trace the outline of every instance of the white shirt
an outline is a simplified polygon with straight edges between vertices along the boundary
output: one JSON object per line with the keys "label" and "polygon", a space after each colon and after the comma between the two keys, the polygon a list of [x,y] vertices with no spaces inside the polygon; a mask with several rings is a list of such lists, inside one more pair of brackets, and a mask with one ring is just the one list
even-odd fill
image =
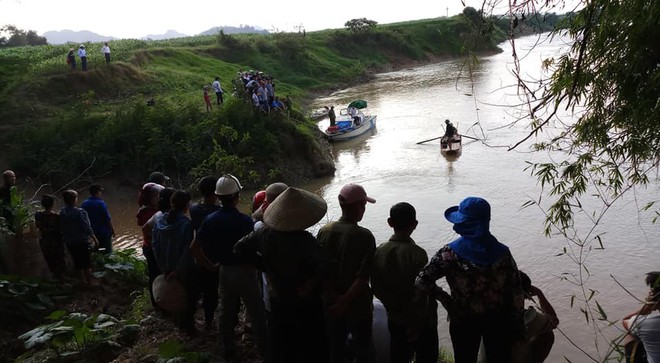
{"label": "white shirt", "polygon": [[222,92],[220,81],[216,80],[212,83],[212,87],[216,93],[221,92]]}
{"label": "white shirt", "polygon": [[110,49],[109,46],[105,45],[104,45],[101,50],[102,53],[110,53]]}
{"label": "white shirt", "polygon": [[647,315],[638,315],[634,317],[630,328],[631,333],[639,338],[642,342],[646,351],[648,363],[660,363],[660,313],[656,310]]}
{"label": "white shirt", "polygon": [[256,93],[253,93],[252,96],[252,100],[255,106],[259,106],[259,98]]}
{"label": "white shirt", "polygon": [[78,52],[79,57],[86,57],[86,50],[84,48],[80,48],[79,47]]}

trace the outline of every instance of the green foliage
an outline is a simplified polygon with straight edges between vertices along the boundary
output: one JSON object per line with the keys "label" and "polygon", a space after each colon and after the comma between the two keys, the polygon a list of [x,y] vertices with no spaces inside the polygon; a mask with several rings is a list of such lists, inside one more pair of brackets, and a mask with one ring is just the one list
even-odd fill
{"label": "green foliage", "polygon": [[103,277],[108,274],[114,274],[120,280],[129,283],[141,283],[146,282],[146,270],[147,266],[145,261],[137,257],[136,248],[129,248],[115,251],[111,254],[94,254],[93,264],[95,272],[95,276],[99,278]]}
{"label": "green foliage", "polygon": [[98,343],[109,339],[113,334],[124,326],[123,322],[112,316],[107,314],[95,314],[90,316],[82,313],[71,313],[67,314],[65,311],[59,310],[50,314],[47,319],[52,321],[52,323],[41,325],[19,336],[18,339],[23,341],[24,345],[28,352],[20,357],[24,359],[33,354],[38,350],[47,347],[53,348],[59,355],[69,355],[73,352],[87,349]]}
{"label": "green foliage", "polygon": [[158,349],[161,360],[163,363],[183,361],[191,363],[205,363],[210,361],[210,355],[206,352],[187,352],[182,344],[173,340],[169,340],[159,344]]}
{"label": "green foliage", "polygon": [[[16,186],[12,186],[10,189],[10,200],[8,204],[3,203],[0,207],[0,233],[21,233],[29,226],[33,225],[34,221],[34,215],[39,207],[39,201],[24,201],[24,193],[18,190]],[[9,219],[4,218],[9,216]]]}
{"label": "green foliage", "polygon": [[[536,135],[555,122],[558,109],[581,110],[574,122],[567,123],[560,134],[548,141],[541,141],[535,145],[537,150],[561,151],[566,157],[556,162],[535,164],[532,171],[556,199],[549,210],[547,224],[565,228],[571,226],[574,207],[580,205],[579,200],[588,190],[596,189],[600,198],[609,203],[633,186],[646,184],[649,179],[648,174],[654,167],[660,154],[660,118],[658,98],[660,91],[660,70],[657,66],[660,56],[655,39],[660,35],[656,20],[660,15],[660,4],[653,2],[629,0],[614,4],[607,1],[592,1],[569,21],[567,31],[556,33],[568,35],[573,41],[570,51],[557,59],[549,59],[544,63],[553,73],[551,80],[540,92],[539,103],[532,108],[532,134]],[[552,110],[549,116],[539,117],[536,113],[546,109]]]}
{"label": "green foliage", "polygon": [[4,322],[9,322],[18,317],[32,315],[38,311],[44,311],[54,306],[54,301],[66,298],[70,292],[70,286],[58,283],[59,284],[33,279],[27,279],[6,275],[0,275],[0,319]]}
{"label": "green foliage", "polygon": [[344,26],[349,30],[356,33],[363,32],[367,32],[375,29],[378,23],[376,21],[370,20],[366,18],[360,18],[358,19],[352,19],[346,22]]}

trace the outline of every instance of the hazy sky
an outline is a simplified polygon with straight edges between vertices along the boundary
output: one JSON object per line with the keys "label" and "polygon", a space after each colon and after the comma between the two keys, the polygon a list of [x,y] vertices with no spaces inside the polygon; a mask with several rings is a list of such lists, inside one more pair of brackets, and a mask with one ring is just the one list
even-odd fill
{"label": "hazy sky", "polygon": [[[238,26],[242,24],[256,26],[270,30],[293,31],[297,25],[302,25],[308,31],[332,28],[342,28],[347,20],[365,17],[383,23],[432,18],[460,13],[463,9],[461,0],[410,0],[397,2],[368,0],[305,1],[301,0],[252,0],[242,1],[200,0],[75,0],[71,1],[55,0],[0,0],[0,26],[11,23],[22,29],[35,30],[40,34],[50,30],[88,30],[106,36],[139,38],[149,34],[160,34],[170,29],[189,35],[194,35],[216,26]],[[464,0],[466,5],[480,8],[483,0]]]}

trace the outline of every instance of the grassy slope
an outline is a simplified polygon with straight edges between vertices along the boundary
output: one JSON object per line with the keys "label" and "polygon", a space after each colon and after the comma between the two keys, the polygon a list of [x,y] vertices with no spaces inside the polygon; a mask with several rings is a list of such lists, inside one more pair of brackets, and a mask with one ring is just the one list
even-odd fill
{"label": "grassy slope", "polygon": [[[124,174],[144,173],[141,169],[147,167],[169,167],[184,175],[197,165],[209,160],[202,155],[192,155],[188,163],[179,162],[193,145],[186,145],[167,157],[178,159],[176,163],[126,165],[126,161],[111,155],[125,150],[111,147],[130,135],[130,122],[117,122],[132,113],[137,117],[145,116],[134,110],[152,97],[182,125],[184,131],[161,140],[171,144],[193,131],[196,124],[212,120],[239,131],[233,142],[241,142],[248,138],[257,138],[276,148],[274,155],[282,155],[284,150],[276,145],[292,143],[283,132],[254,129],[242,130],[234,123],[231,110],[205,115],[200,89],[219,75],[226,91],[232,90],[231,80],[239,69],[259,69],[275,77],[277,95],[291,95],[297,108],[304,107],[312,92],[343,87],[360,79],[367,79],[373,72],[412,62],[423,62],[439,56],[459,56],[467,49],[475,51],[493,51],[495,42],[473,37],[470,26],[461,16],[384,25],[370,32],[352,33],[345,29],[311,32],[306,34],[284,33],[260,35],[203,36],[160,41],[118,40],[111,43],[113,63],[106,67],[100,51],[100,44],[87,44],[89,72],[69,71],[65,62],[68,46],[26,47],[0,50],[0,132],[21,143],[0,136],[0,141],[7,144],[9,164],[29,175],[41,175],[53,169],[65,169],[63,177],[75,176],[86,165],[93,155],[103,161],[93,170],[97,175],[120,171]],[[297,145],[316,155],[302,162],[317,163],[322,152],[314,138],[315,124],[294,116],[293,126],[286,128],[294,141],[298,132],[315,147]],[[227,150],[227,155],[259,164],[276,162],[275,158],[254,161],[256,147]],[[142,141],[149,152],[126,155],[132,158],[159,155],[156,151],[168,152],[155,136]],[[102,147],[85,140],[97,134],[94,126],[102,126],[106,146]],[[61,159],[38,155],[37,149],[49,149],[51,154],[65,148]],[[212,152],[214,136],[204,141],[207,157]],[[263,179],[263,173],[278,174],[272,170],[261,170],[255,180]],[[146,115],[155,119],[166,117],[150,111]],[[106,127],[108,123],[123,124],[126,128]],[[172,131],[162,126],[155,133]],[[34,165],[48,159],[48,166]],[[217,172],[214,165],[203,171]],[[187,119],[176,118],[182,114],[190,115]],[[70,159],[83,159],[71,164]],[[248,117],[261,118],[257,113]],[[145,123],[136,119],[133,123]]]}

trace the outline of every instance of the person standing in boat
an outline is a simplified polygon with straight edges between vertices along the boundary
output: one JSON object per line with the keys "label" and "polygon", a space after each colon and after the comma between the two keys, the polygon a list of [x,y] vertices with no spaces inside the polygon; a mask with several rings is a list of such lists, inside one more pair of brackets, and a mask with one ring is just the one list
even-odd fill
{"label": "person standing in boat", "polygon": [[446,139],[448,139],[452,137],[458,133],[456,128],[453,125],[449,119],[445,120],[446,126],[444,137]]}
{"label": "person standing in boat", "polygon": [[336,125],[336,114],[334,108],[334,106],[330,106],[330,108],[328,112],[328,114],[330,121],[330,125],[331,127]]}

